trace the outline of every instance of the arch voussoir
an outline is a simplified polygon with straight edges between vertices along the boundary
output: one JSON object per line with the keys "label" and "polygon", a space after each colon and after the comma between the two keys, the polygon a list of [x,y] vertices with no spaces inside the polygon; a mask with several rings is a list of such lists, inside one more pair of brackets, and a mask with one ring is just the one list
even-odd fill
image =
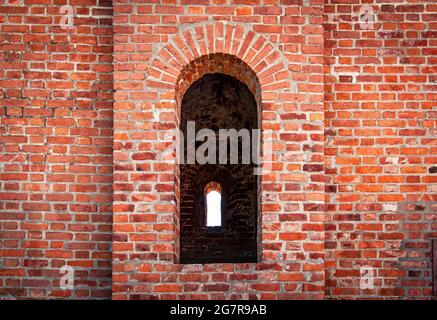
{"label": "arch voussoir", "polygon": [[183,36],[183,34],[179,34],[174,37],[174,43],[176,44],[177,50],[178,48],[188,62],[193,60],[195,59],[193,54],[189,48],[189,47],[187,44],[186,40]]}
{"label": "arch voussoir", "polygon": [[230,54],[231,52],[232,44],[232,40],[234,31],[234,27],[232,25],[228,24],[225,25],[225,30],[224,35],[225,33],[224,46],[224,51],[226,54]]}
{"label": "arch voussoir", "polygon": [[186,41],[187,46],[190,50],[193,55],[194,59],[197,59],[199,56],[200,58],[200,53],[198,52],[196,43],[195,43],[191,32],[189,31],[191,30],[187,30],[183,32],[183,35]]}
{"label": "arch voussoir", "polygon": [[206,36],[206,32],[204,28],[204,26],[196,26],[194,31],[196,35],[196,39],[200,52],[200,56],[206,55],[207,53]]}
{"label": "arch voussoir", "polygon": [[210,24],[206,26],[206,40],[207,50],[208,54],[213,53],[215,52],[215,48],[214,33],[214,26]]}
{"label": "arch voussoir", "polygon": [[280,54],[276,50],[272,50],[269,55],[267,55],[264,59],[265,62],[269,65],[273,64],[274,63],[280,58]]}
{"label": "arch voussoir", "polygon": [[165,47],[161,49],[158,54],[158,59],[159,59],[167,65],[171,67],[175,70],[177,71],[179,69],[178,66],[178,64],[181,68],[183,66],[178,62],[177,58],[173,56],[174,55],[170,53],[167,47]]}
{"label": "arch voussoir", "polygon": [[215,52],[223,52],[224,46],[224,26],[223,22],[219,22],[215,24],[215,38],[214,36],[215,44]]}
{"label": "arch voussoir", "polygon": [[237,56],[242,57],[244,57],[245,54],[249,48],[252,41],[255,37],[255,33],[253,31],[249,31],[240,47],[239,52],[238,50]]}
{"label": "arch voussoir", "polygon": [[171,63],[177,70],[181,70],[185,64],[186,65],[189,62],[184,56],[182,53],[180,53],[172,43],[168,43],[163,49],[168,51],[170,53],[169,54],[174,58],[169,61],[170,65]]}
{"label": "arch voussoir", "polygon": [[162,72],[162,73],[166,73],[174,76],[177,77],[179,73],[177,69],[175,69],[170,65],[169,64],[164,62],[166,60],[157,59],[152,63],[152,67]]}
{"label": "arch voussoir", "polygon": [[269,76],[271,76],[280,71],[284,68],[283,64],[281,62],[279,63],[274,65],[270,67],[265,69],[261,72],[258,75],[259,79],[263,79]]}
{"label": "arch voussoir", "polygon": [[234,34],[232,40],[232,45],[231,54],[237,56],[238,51],[240,47],[240,41],[244,34],[244,27],[240,25],[237,25],[235,28]]}
{"label": "arch voussoir", "polygon": [[251,67],[252,65],[254,70],[257,73],[261,72],[264,68],[268,67],[268,65],[266,61],[265,63],[264,57],[268,56],[273,49],[274,48],[270,45],[272,44],[267,43],[263,48],[261,51],[260,49],[250,63]]}

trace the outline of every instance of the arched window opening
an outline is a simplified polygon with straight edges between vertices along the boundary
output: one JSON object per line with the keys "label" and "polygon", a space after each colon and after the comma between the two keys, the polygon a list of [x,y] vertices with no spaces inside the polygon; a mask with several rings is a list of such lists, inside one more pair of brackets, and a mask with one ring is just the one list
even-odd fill
{"label": "arched window opening", "polygon": [[222,203],[221,194],[221,188],[219,184],[215,182],[210,182],[205,188],[206,213],[206,227],[218,227],[222,226],[222,216],[221,207]]}
{"label": "arched window opening", "polygon": [[[258,111],[256,98],[247,85],[236,78],[222,73],[209,73],[204,75],[190,86],[182,97],[180,130],[184,142],[179,166],[180,178],[180,263],[243,263],[256,262],[258,258],[257,244],[258,236],[258,180],[253,170],[257,165],[250,156],[248,161],[244,161],[243,152],[251,154],[252,143],[244,144],[244,137],[252,137],[254,130],[258,130]],[[227,136],[221,136],[224,131]]]}

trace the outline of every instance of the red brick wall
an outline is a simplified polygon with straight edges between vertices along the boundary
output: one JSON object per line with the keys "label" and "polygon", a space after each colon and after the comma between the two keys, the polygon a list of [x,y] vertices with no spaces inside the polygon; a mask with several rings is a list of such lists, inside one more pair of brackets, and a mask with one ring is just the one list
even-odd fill
{"label": "red brick wall", "polygon": [[[34,0],[9,0],[0,2],[0,250],[0,298],[109,298],[111,293],[112,189],[112,101],[113,97],[112,52],[112,2],[92,0],[67,2],[74,8],[74,28],[67,30],[60,28],[61,6],[68,1]],[[59,281],[64,274],[59,271],[64,264],[73,267],[75,274],[75,290],[60,290]]]}
{"label": "red brick wall", "polygon": [[[119,299],[162,298],[290,298],[308,299],[393,298],[429,298],[431,294],[431,239],[437,238],[436,181],[436,32],[437,6],[430,1],[411,2],[392,1],[371,3],[377,20],[369,29],[360,29],[359,12],[366,0],[207,0],[125,1],[69,0],[74,10],[74,29],[65,30],[60,27],[62,1],[40,0],[2,0],[0,8],[0,298],[108,298]],[[179,127],[181,100],[188,87],[205,73],[220,72],[236,77],[255,92],[263,130],[274,130],[272,139],[264,139],[264,144],[273,146],[273,160],[264,157],[264,166],[272,169],[261,177],[259,215],[262,257],[260,263],[189,265],[177,264],[179,252],[179,173],[177,164],[159,156],[173,143],[172,130]],[[67,264],[75,269],[75,290],[59,290],[60,268]],[[364,266],[374,274],[373,288],[363,289],[359,280]]]}
{"label": "red brick wall", "polygon": [[[361,297],[429,297],[431,293],[431,238],[437,238],[436,181],[436,94],[437,48],[436,33],[437,5],[431,1],[343,1],[327,0],[325,4],[325,129],[326,135],[325,152],[327,188],[326,259],[326,293],[328,297],[344,298]],[[375,24],[367,29],[361,29],[358,18],[361,6],[370,3],[376,16]],[[374,289],[360,289],[360,269],[363,265],[374,268]]]}

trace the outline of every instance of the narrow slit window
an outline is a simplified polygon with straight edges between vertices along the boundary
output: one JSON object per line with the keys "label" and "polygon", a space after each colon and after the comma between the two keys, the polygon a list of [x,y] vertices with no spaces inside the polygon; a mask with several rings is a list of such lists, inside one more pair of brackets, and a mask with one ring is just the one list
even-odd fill
{"label": "narrow slit window", "polygon": [[222,201],[221,196],[221,189],[220,184],[214,182],[210,182],[205,188],[206,213],[206,227],[213,227],[222,226],[222,222],[221,201]]}
{"label": "narrow slit window", "polygon": [[207,226],[210,227],[221,226],[221,196],[219,192],[215,191],[212,191],[207,194]]}

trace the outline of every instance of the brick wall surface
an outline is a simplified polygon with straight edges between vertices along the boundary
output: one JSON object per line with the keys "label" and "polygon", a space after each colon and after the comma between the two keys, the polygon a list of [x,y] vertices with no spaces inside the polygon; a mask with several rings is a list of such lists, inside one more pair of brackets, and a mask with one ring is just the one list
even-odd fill
{"label": "brick wall surface", "polygon": [[[324,12],[325,50],[325,159],[327,214],[325,233],[326,295],[339,298],[360,297],[422,297],[431,295],[430,271],[431,239],[437,237],[437,194],[435,169],[436,161],[436,98],[437,44],[436,37],[437,5],[431,1],[333,1],[325,1]],[[373,9],[375,22],[371,28],[362,29],[357,21],[361,6],[368,3]],[[375,277],[373,289],[360,289],[360,269],[371,266]]]}
{"label": "brick wall surface", "polygon": [[[436,56],[437,5],[431,1],[365,0],[102,0],[0,0],[0,298],[26,298],[199,299],[218,298],[285,299],[430,298],[432,294],[432,239],[437,239]],[[180,126],[182,98],[190,86],[205,74],[220,72],[234,77],[246,85],[256,97],[260,126],[264,131],[263,144],[272,151],[263,155],[264,174],[260,176],[258,217],[260,256],[258,263],[179,264],[179,234],[180,178],[178,164],[170,157],[161,157],[165,150],[173,151],[174,133]],[[59,286],[64,264],[74,268],[75,288],[63,291]],[[73,7],[73,27],[64,29],[65,5]],[[374,275],[369,286],[363,286],[363,273]]]}
{"label": "brick wall surface", "polygon": [[[0,4],[0,168],[0,296],[7,298],[109,298],[111,293],[112,189],[112,120],[113,116],[112,17],[112,3],[107,1],[69,1],[76,15],[73,29],[60,28],[61,8],[68,1],[34,0],[0,1]],[[60,290],[59,281],[64,274],[59,269],[65,265],[74,267],[76,290]]]}

